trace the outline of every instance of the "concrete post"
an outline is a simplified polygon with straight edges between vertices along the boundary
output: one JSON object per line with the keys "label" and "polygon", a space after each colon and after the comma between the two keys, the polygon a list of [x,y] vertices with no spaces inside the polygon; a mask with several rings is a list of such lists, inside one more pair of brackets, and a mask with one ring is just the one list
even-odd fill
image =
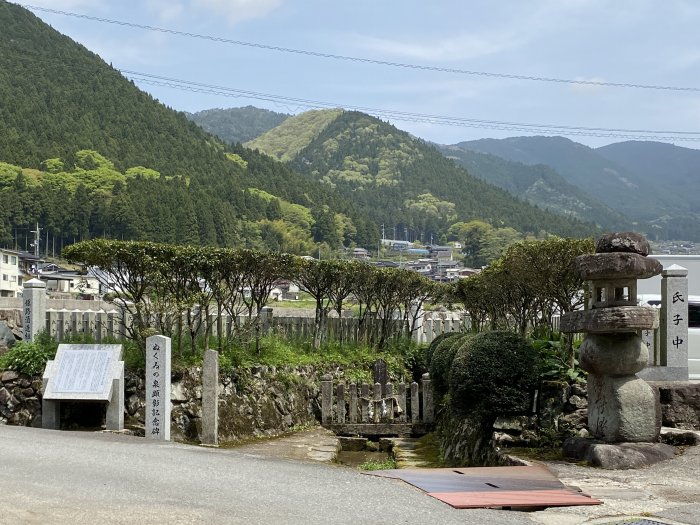
{"label": "concrete post", "polygon": [[326,374],[321,377],[321,401],[322,425],[330,424],[332,420],[332,377],[330,374]]}
{"label": "concrete post", "polygon": [[414,425],[420,421],[419,389],[419,386],[417,382],[412,382],[410,387],[411,393],[411,421]]}
{"label": "concrete post", "polygon": [[[60,401],[54,400],[48,400],[42,397],[42,428],[45,429],[60,430]],[[55,361],[49,360],[47,363],[42,380],[42,395],[46,390],[49,378],[54,375],[54,369]]]}
{"label": "concrete post", "polygon": [[170,441],[171,419],[171,339],[161,335],[156,335],[146,338],[146,394],[145,417],[145,437],[158,440]]}
{"label": "concrete post", "polygon": [[399,383],[397,396],[398,400],[398,405],[401,409],[401,413],[399,417],[399,422],[407,422],[406,415],[407,417],[406,410],[407,409],[406,402],[406,383]]}
{"label": "concrete post", "polygon": [[219,355],[217,351],[209,349],[204,352],[204,359],[202,375],[202,428],[201,443],[207,445],[218,446],[218,395],[219,373]]}
{"label": "concrete post", "polygon": [[389,381],[385,386],[385,391],[384,395],[386,403],[387,409],[387,420],[392,423],[394,419],[394,409],[393,388],[393,384]]}
{"label": "concrete post", "polygon": [[349,385],[349,423],[357,423],[358,409],[358,403],[357,386],[354,382]]}
{"label": "concrete post", "polygon": [[434,417],[433,394],[432,390],[430,377],[429,373],[425,373],[422,377],[423,403],[423,423],[431,423],[434,421]]}
{"label": "concrete post", "polygon": [[106,430],[111,430],[120,431],[124,429],[124,402],[125,398],[124,383],[124,361],[116,362],[117,372],[117,377],[113,378],[112,391],[110,399],[107,406],[105,425]]}
{"label": "concrete post", "polygon": [[688,270],[678,265],[672,265],[662,271],[662,282],[661,286],[662,304],[660,324],[661,363],[665,368],[665,380],[688,381],[688,292]]}
{"label": "concrete post", "polygon": [[337,407],[337,414],[336,419],[339,424],[345,424],[345,387],[344,383],[339,383],[337,387],[337,401],[336,399]]}
{"label": "concrete post", "polygon": [[369,386],[366,382],[361,385],[361,398],[360,402],[361,408],[361,423],[369,423]]}
{"label": "concrete post", "polygon": [[44,329],[46,324],[46,283],[38,279],[34,278],[24,283],[23,300],[23,339],[26,341],[33,341],[37,333]]}
{"label": "concrete post", "polygon": [[372,423],[380,423],[382,416],[381,411],[382,389],[382,385],[378,382],[374,383],[373,391],[372,408],[373,414]]}
{"label": "concrete post", "polygon": [[262,335],[269,335],[272,325],[273,311],[273,307],[262,307],[260,314],[260,327]]}

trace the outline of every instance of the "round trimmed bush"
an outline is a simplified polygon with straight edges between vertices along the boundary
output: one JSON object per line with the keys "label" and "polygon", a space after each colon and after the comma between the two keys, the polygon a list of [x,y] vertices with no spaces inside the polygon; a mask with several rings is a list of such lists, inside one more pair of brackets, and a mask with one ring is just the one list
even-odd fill
{"label": "round trimmed bush", "polygon": [[448,339],[462,334],[459,332],[448,332],[439,335],[433,339],[433,340],[425,350],[425,361],[429,369],[430,368],[433,356],[436,349],[444,340]]}
{"label": "round trimmed bush", "polygon": [[432,383],[431,384],[438,400],[439,400],[448,392],[450,371],[454,358],[459,348],[461,348],[472,335],[463,333],[456,337],[451,337],[443,339],[436,347],[433,353],[429,368],[429,371]]}
{"label": "round trimmed bush", "polygon": [[510,332],[494,331],[480,333],[472,337],[460,348],[453,360],[449,378],[449,386],[452,405],[455,412],[464,415],[475,413],[488,418],[527,412],[538,378],[538,353],[524,337]]}

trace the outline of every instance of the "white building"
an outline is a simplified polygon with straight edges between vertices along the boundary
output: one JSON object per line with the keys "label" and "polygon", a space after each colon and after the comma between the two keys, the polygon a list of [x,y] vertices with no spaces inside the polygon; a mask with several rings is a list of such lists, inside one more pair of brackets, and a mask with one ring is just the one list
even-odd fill
{"label": "white building", "polygon": [[22,280],[19,268],[19,252],[12,250],[0,248],[0,297],[17,297],[19,292],[22,288]]}

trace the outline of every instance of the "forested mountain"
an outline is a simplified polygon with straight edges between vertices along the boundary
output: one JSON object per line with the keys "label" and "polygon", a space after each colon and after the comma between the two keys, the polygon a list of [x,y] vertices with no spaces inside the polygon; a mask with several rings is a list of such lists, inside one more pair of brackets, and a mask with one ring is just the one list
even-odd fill
{"label": "forested mountain", "polygon": [[458,148],[492,154],[508,160],[532,165],[543,164],[550,166],[571,183],[635,222],[633,227],[644,232],[653,239],[682,239],[700,241],[700,208],[695,197],[695,179],[700,172],[700,152],[665,144],[644,142],[625,142],[594,149],[562,137],[514,137],[505,139],[484,139],[459,143]]}
{"label": "forested mountain", "polygon": [[279,158],[291,159],[289,165],[295,170],[307,174],[312,180],[321,181],[355,203],[375,223],[398,227],[399,231],[410,229],[409,238],[428,239],[430,235],[444,233],[452,224],[478,219],[500,226],[510,226],[522,232],[537,234],[545,231],[562,235],[585,235],[593,233],[594,227],[572,218],[563,218],[544,211],[515,198],[504,191],[471,176],[430,145],[378,119],[362,113],[330,110],[290,117],[281,125],[248,144]]}
{"label": "forested mountain", "polygon": [[194,113],[186,113],[187,117],[205,130],[217,136],[229,144],[244,143],[259,136],[282,123],[289,115],[251,106],[223,109],[218,108],[205,110]]}
{"label": "forested mountain", "polygon": [[275,158],[282,161],[289,161],[295,158],[301,150],[306,146],[343,112],[340,108],[331,110],[311,110],[300,114],[288,119],[278,127],[274,128],[244,145],[253,149],[258,149]]}
{"label": "forested mountain", "polygon": [[700,150],[681,147],[665,143],[646,141],[627,141],[596,148],[596,152],[607,159],[635,174],[637,178],[645,181],[659,190],[673,197],[674,203],[695,212],[700,211],[700,202],[697,197],[700,180]]}
{"label": "forested mountain", "polygon": [[521,196],[531,203],[560,214],[571,215],[585,221],[596,223],[603,228],[616,230],[629,228],[629,222],[624,216],[593,198],[578,187],[568,182],[552,168],[541,164],[527,165],[520,162],[509,161],[491,154],[482,153],[456,145],[452,146],[438,145],[438,149],[446,156],[465,168],[472,175],[504,189],[512,194]]}
{"label": "forested mountain", "polygon": [[[0,240],[7,245],[37,223],[60,243],[97,235],[171,242],[187,242],[258,247],[296,251],[316,250],[313,243],[374,245],[378,228],[331,189],[296,173],[277,161],[241,146],[229,147],[177,112],[157,102],[84,47],[63,36],[23,8],[0,0],[0,163]],[[291,212],[284,216],[285,202],[305,209],[309,214]]]}

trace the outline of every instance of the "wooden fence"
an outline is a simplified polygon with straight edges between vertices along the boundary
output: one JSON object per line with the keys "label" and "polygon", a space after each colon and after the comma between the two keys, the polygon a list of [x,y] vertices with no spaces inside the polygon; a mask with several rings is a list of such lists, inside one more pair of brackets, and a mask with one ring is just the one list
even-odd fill
{"label": "wooden fence", "polygon": [[393,384],[389,382],[383,385],[379,383],[370,384],[364,383],[360,384],[340,382],[334,388],[332,377],[326,374],[321,378],[322,416],[322,425],[340,434],[355,435],[403,435],[424,433],[434,421],[434,408],[430,377],[427,373],[422,376],[420,384],[416,382]]}
{"label": "wooden fence", "polygon": [[[46,331],[60,342],[74,335],[90,335],[97,343],[106,340],[127,340],[132,320],[131,314],[114,309],[110,310],[48,309],[46,313]],[[313,336],[314,318],[306,316],[274,316],[272,309],[263,309],[258,325],[261,335],[277,334],[288,338],[309,339]],[[341,317],[327,319],[327,339],[351,342],[376,339],[381,329],[381,319],[367,319],[363,322],[356,318]],[[460,331],[464,325],[460,319],[438,319],[424,318],[417,326],[411,338],[421,343],[429,343],[440,334],[447,332]],[[249,317],[241,315],[235,324],[229,315],[223,315],[221,326],[224,335],[236,332],[236,326],[244,325]],[[397,335],[407,333],[406,325],[400,320],[391,321],[390,333]],[[216,319],[213,315],[208,318],[212,337],[218,336]],[[205,330],[203,325],[199,331]]]}

